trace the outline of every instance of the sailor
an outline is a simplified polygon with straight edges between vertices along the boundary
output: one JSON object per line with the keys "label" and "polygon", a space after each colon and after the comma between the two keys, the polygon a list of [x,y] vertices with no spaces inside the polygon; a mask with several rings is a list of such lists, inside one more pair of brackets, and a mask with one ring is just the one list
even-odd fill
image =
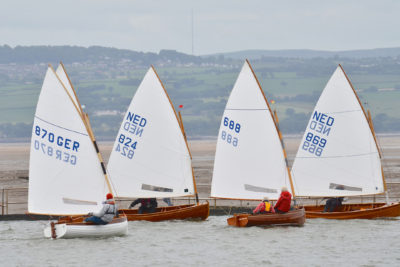
{"label": "sailor", "polygon": [[154,198],[140,198],[138,199],[137,199],[130,204],[129,209],[133,208],[136,205],[140,203],[142,205],[139,207],[138,214],[148,213],[152,213],[156,212],[157,204],[157,200]]}
{"label": "sailor", "polygon": [[[324,212],[333,212],[338,208],[341,206],[342,206],[342,202],[344,201],[344,197],[338,197],[336,198],[329,198],[326,202],[323,213]],[[337,185],[335,189],[338,190],[343,190],[345,189],[343,185]]]}
{"label": "sailor", "polygon": [[276,213],[285,213],[289,211],[290,210],[291,202],[291,198],[292,196],[290,192],[288,192],[287,186],[286,188],[285,186],[281,188],[281,193],[279,198],[277,202],[274,207]]}
{"label": "sailor", "polygon": [[253,214],[260,214],[271,213],[275,213],[274,207],[271,204],[268,197],[264,197],[263,201],[253,210]]}
{"label": "sailor", "polygon": [[88,213],[89,217],[90,215],[91,217],[85,219],[85,222],[90,222],[101,225],[104,225],[112,221],[115,216],[117,216],[117,205],[116,205],[112,194],[108,193],[106,196],[106,200],[103,204],[103,208],[98,212],[92,212]]}

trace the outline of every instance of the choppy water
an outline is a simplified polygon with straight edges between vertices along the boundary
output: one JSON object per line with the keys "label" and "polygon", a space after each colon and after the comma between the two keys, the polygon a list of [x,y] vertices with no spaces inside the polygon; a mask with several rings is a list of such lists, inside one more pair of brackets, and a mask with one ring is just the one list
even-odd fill
{"label": "choppy water", "polygon": [[206,221],[200,222],[178,221],[153,223],[149,222],[129,222],[129,234],[123,237],[91,239],[51,240],[43,238],[42,231],[43,221],[30,222],[26,221],[0,221],[0,266],[6,266],[162,266],[236,266],[240,265],[253,266],[267,265],[278,266],[377,266],[391,265],[400,267],[400,220],[357,220],[347,221],[325,220],[308,220],[304,227],[246,228],[234,228],[226,225],[226,216],[212,216]]}

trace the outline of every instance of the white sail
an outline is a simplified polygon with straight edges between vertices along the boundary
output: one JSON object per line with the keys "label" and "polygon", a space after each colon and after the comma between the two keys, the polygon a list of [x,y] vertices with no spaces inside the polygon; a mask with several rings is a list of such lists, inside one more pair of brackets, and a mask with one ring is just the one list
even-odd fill
{"label": "white sail", "polygon": [[81,214],[99,210],[102,206],[101,201],[105,198],[106,188],[105,179],[95,150],[76,105],[74,105],[74,97],[69,95],[53,69],[49,67],[47,71],[37,105],[33,126],[30,157],[28,209],[29,213],[58,215]]}
{"label": "white sail", "polygon": [[154,69],[150,68],[136,92],[124,117],[109,160],[108,169],[116,194],[120,197],[172,197],[194,195],[194,189],[190,154],[175,112],[167,94]]}
{"label": "white sail", "polygon": [[271,199],[278,199],[281,187],[286,186],[290,189],[290,182],[284,157],[282,145],[271,113],[266,102],[265,98],[248,62],[246,61],[239,75],[228,100],[221,123],[217,145],[211,191],[211,197],[238,199],[263,199],[266,195]]}
{"label": "white sail", "polygon": [[363,195],[382,193],[384,189],[380,157],[374,138],[364,112],[355,93],[340,65],[330,79],[320,97],[312,114],[299,147],[292,169],[292,175],[297,195],[302,196],[340,196]]}

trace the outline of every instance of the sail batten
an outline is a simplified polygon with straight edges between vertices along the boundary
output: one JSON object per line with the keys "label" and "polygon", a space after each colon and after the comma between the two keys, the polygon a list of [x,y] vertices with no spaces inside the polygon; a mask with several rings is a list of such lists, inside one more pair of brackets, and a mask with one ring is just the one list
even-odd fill
{"label": "sail batten", "polygon": [[248,61],[246,61],[240,73],[229,97],[222,119],[218,137],[211,191],[211,196],[215,198],[232,199],[262,199],[267,196],[271,199],[278,199],[280,191],[282,186],[290,187],[290,183],[284,153],[277,126],[265,96],[255,75]]}
{"label": "sail batten", "polygon": [[[108,170],[115,189],[120,198],[157,197],[170,197],[189,196],[194,194],[194,184],[192,176],[191,157],[188,145],[184,137],[184,133],[172,103],[166,91],[153,67],[151,67],[146,74],[138,88],[122,121],[108,164]],[[172,189],[164,192],[162,188]],[[150,188],[158,190],[148,190]]]}
{"label": "sail batten", "polygon": [[[321,95],[312,113],[292,167],[292,176],[295,182],[297,195],[306,196],[347,196],[381,194],[384,190],[383,179],[381,169],[380,153],[372,129],[365,112],[355,90],[340,65],[331,77]],[[357,190],[346,190],[346,188],[357,188]]]}

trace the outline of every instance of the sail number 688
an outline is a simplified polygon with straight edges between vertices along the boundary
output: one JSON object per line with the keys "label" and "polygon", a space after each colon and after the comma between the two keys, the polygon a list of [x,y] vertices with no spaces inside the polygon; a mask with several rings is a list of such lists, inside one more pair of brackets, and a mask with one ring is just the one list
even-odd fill
{"label": "sail number 688", "polygon": [[240,131],[241,126],[239,123],[235,123],[233,120],[230,120],[226,117],[224,117],[224,126],[226,126],[230,129],[236,131],[234,132],[239,133]]}
{"label": "sail number 688", "polygon": [[222,131],[221,138],[221,139],[225,141],[229,144],[231,144],[235,147],[237,147],[238,143],[238,138],[234,137],[230,134],[224,131]]}

